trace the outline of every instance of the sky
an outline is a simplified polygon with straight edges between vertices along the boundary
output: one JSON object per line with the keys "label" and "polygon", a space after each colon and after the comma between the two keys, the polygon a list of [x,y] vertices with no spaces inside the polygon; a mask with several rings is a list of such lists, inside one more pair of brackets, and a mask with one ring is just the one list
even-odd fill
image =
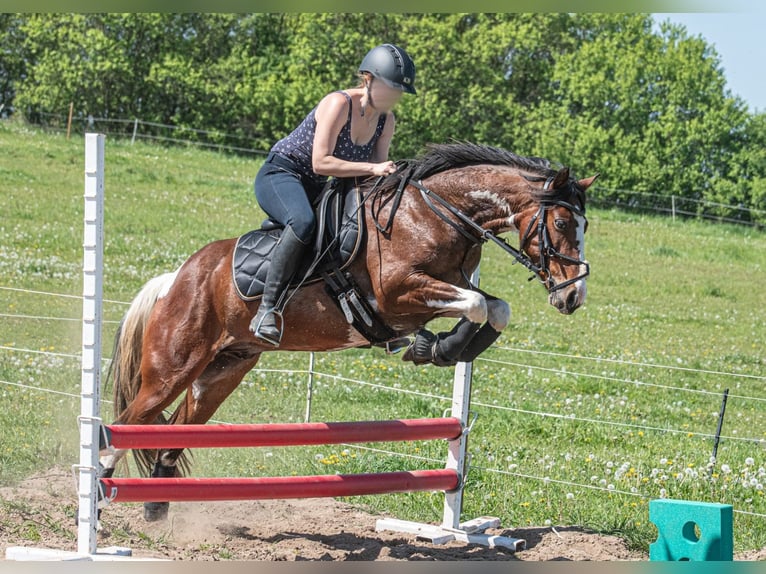
{"label": "sky", "polygon": [[764,36],[764,24],[766,20],[766,2],[761,7],[741,12],[715,13],[654,13],[654,17],[657,22],[667,20],[684,25],[692,36],[702,35],[709,43],[714,45],[721,59],[728,86],[732,93],[741,97],[748,105],[751,111],[766,112],[766,44]]}

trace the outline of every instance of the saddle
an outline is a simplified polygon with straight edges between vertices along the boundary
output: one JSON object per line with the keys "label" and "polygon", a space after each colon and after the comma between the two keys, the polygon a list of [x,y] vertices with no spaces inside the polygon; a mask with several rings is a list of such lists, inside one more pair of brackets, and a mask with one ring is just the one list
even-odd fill
{"label": "saddle", "polygon": [[[348,323],[352,325],[373,344],[381,344],[396,339],[396,333],[386,326],[378,317],[347,270],[356,257],[364,240],[364,209],[359,188],[350,184],[353,180],[331,179],[314,204],[317,226],[314,244],[305,256],[287,290],[324,280],[326,290],[343,312]],[[244,234],[237,239],[234,250],[232,275],[237,294],[245,301],[254,301],[262,296],[273,250],[284,228],[278,221],[266,219],[260,228]]]}

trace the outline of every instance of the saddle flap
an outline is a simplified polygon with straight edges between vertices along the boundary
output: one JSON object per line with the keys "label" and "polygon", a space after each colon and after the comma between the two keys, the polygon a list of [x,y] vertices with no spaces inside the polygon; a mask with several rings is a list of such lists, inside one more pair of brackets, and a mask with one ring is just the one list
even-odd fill
{"label": "saddle flap", "polygon": [[[326,187],[316,204],[315,211],[317,222],[316,240],[312,249],[300,266],[291,285],[293,286],[303,279],[307,271],[314,267],[311,276],[306,280],[312,282],[318,280],[322,272],[331,267],[346,269],[358,253],[364,231],[364,208],[360,206],[361,192],[356,186],[348,185],[351,180],[332,180],[331,184]],[[282,225],[270,218],[265,220],[262,228],[245,234],[238,238],[234,249],[233,266],[233,280],[239,296],[245,300],[254,300],[262,295],[272,252],[283,229]],[[329,251],[321,261],[316,261],[325,251]]]}

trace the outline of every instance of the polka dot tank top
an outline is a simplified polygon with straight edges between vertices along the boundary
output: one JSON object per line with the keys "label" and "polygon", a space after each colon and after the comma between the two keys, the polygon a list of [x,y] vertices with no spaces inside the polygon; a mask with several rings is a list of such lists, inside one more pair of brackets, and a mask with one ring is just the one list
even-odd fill
{"label": "polka dot tank top", "polygon": [[[329,177],[318,175],[313,171],[312,162],[313,141],[316,128],[315,106],[297,128],[288,135],[280,140],[272,147],[271,151],[287,157],[293,161],[300,170],[300,174],[306,179],[318,186],[324,185]],[[350,95],[343,91],[337,91],[345,96],[349,104],[348,118],[338,135],[332,156],[343,160],[361,162],[370,160],[374,146],[383,131],[387,114],[383,114],[379,117],[375,132],[372,137],[366,144],[360,145],[354,144],[351,137],[352,104]]]}

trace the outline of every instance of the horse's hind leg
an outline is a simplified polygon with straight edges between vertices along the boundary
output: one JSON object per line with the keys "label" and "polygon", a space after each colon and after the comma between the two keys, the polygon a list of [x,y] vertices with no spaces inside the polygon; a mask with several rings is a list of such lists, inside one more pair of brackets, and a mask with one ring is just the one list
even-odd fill
{"label": "horse's hind leg", "polygon": [[[203,371],[213,357],[208,345],[196,345],[186,350],[174,343],[166,330],[154,334],[150,329],[161,329],[157,324],[150,324],[144,337],[154,341],[161,341],[153,345],[153,350],[142,355],[140,365],[140,385],[134,397],[127,381],[115,381],[114,385],[119,386],[128,403],[126,408],[117,416],[112,424],[151,424],[157,422],[164,410],[168,407],[182,394]],[[101,477],[111,477],[119,460],[123,458],[127,451],[101,445]],[[141,474],[148,473],[157,451],[134,450],[135,460]]]}
{"label": "horse's hind leg", "polygon": [[[169,424],[204,424],[211,418],[221,404],[240,383],[248,371],[252,369],[258,361],[260,354],[254,354],[248,349],[228,349],[221,351],[194,382],[170,419]],[[171,477],[180,475],[178,464],[184,449],[168,449],[158,451],[152,477]],[[147,521],[156,521],[166,518],[169,508],[169,502],[146,502],[144,506],[144,516]]]}

